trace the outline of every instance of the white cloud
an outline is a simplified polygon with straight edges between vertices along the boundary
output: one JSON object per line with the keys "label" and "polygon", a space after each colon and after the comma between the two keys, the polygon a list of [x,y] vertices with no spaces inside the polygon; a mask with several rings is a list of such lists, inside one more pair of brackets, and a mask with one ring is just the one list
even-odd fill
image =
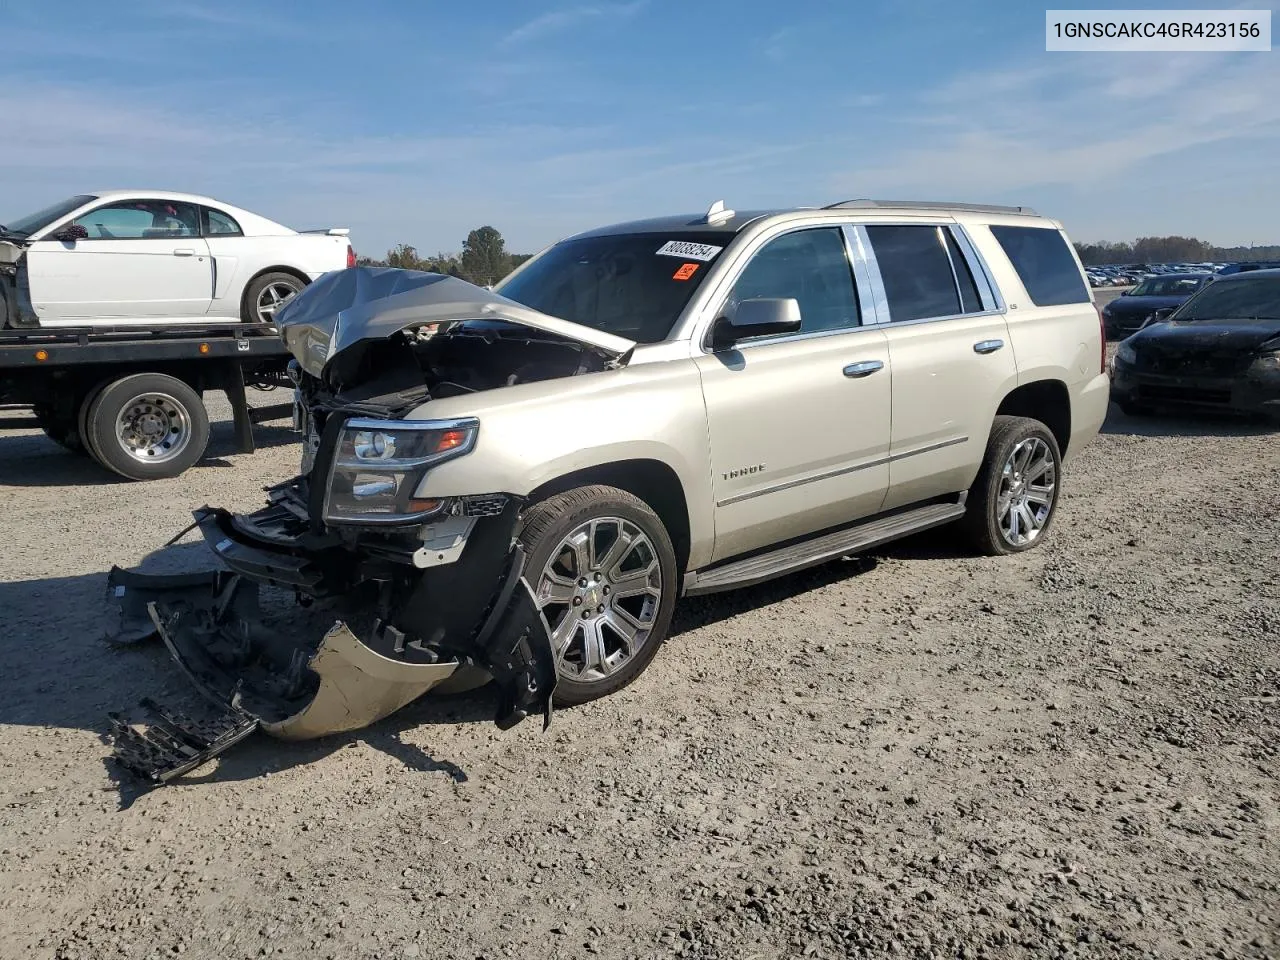
{"label": "white cloud", "polygon": [[620,21],[635,16],[646,4],[648,0],[633,0],[633,2],[580,5],[547,12],[527,22],[508,33],[500,41],[501,46],[511,46],[543,39],[554,34],[563,32],[586,22],[595,21]]}
{"label": "white cloud", "polygon": [[[1222,214],[1204,218],[1212,204],[1209,196],[1197,196],[1201,180],[1212,173],[1218,155],[1244,162],[1259,192],[1274,191],[1280,179],[1270,159],[1280,139],[1279,63],[1262,54],[1186,54],[1178,56],[1081,54],[1073,56],[1051,54],[1043,61],[1023,67],[955,77],[902,106],[902,116],[873,133],[881,148],[830,179],[835,192],[1025,202],[1039,194],[1075,196],[1072,208],[1087,213],[1088,221],[1119,236],[1141,233],[1159,205],[1178,204],[1187,222],[1179,232],[1189,232],[1197,219],[1222,224]],[[1155,198],[1145,186],[1156,174],[1184,193]],[[1101,209],[1103,198],[1117,206],[1111,213]],[[1236,212],[1243,219],[1258,214],[1249,210]]]}

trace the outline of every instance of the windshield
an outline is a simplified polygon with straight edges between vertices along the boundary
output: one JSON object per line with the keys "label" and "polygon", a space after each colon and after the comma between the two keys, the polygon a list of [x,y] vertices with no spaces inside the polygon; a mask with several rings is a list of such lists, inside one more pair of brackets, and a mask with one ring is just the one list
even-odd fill
{"label": "windshield", "polygon": [[1205,286],[1201,292],[1182,305],[1169,319],[1184,321],[1245,319],[1280,319],[1280,276],[1230,280],[1220,280]]}
{"label": "windshield", "polygon": [[1148,279],[1136,286],[1131,292],[1130,296],[1188,296],[1200,288],[1203,284],[1203,278],[1180,276],[1175,275]]}
{"label": "windshield", "polygon": [[557,243],[494,289],[502,295],[544,313],[642,343],[662,342],[670,333],[676,321],[716,259],[733,238],[734,232],[668,232],[589,237]]}
{"label": "windshield", "polygon": [[0,220],[8,234],[23,237],[30,236],[78,208],[96,199],[93,195],[78,195],[70,198],[26,216],[13,220]]}

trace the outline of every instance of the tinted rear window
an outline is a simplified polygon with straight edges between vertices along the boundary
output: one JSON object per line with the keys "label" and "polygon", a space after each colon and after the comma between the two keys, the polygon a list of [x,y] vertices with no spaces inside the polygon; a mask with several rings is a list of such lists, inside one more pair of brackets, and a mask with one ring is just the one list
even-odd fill
{"label": "tinted rear window", "polygon": [[892,322],[952,316],[962,313],[959,296],[946,248],[937,228],[933,226],[868,225],[866,229],[880,271]]}
{"label": "tinted rear window", "polygon": [[1087,286],[1061,232],[1051,228],[992,225],[990,229],[1013,265],[1034,304],[1038,306],[1047,306],[1090,302],[1090,295]]}

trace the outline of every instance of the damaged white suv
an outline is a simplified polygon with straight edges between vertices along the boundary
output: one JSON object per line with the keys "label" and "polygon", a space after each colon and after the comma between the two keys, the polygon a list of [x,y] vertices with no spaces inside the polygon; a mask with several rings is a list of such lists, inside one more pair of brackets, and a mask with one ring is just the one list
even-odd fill
{"label": "damaged white suv", "polygon": [[[306,435],[301,475],[271,490],[267,508],[246,516],[202,508],[196,521],[229,571],[174,584],[117,571],[117,594],[153,604],[153,617],[176,656],[207,691],[284,737],[362,726],[462,671],[496,679],[502,692],[500,723],[611,693],[636,678],[666,637],[677,597],[742,587],[952,521],[985,553],[1014,554],[1044,540],[1061,493],[1063,460],[1086,446],[1102,424],[1109,394],[1100,321],[1082,270],[1059,224],[1024,208],[853,201],[819,209],[734,213],[717,204],[704,216],[670,217],[603,228],[555,243],[489,292],[454,278],[396,270],[358,269],[332,273],[303,291],[277,318],[295,361],[299,425]],[[292,587],[302,598],[355,597],[368,622],[335,625],[328,635],[265,639],[252,621],[258,584]]]}

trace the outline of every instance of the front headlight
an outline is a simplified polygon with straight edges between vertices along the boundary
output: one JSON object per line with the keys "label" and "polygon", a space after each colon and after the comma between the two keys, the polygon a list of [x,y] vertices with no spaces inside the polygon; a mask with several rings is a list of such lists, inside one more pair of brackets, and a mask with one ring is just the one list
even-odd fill
{"label": "front headlight", "polygon": [[1252,364],[1253,368],[1261,372],[1271,374],[1280,374],[1280,348],[1270,350],[1264,350],[1255,358]]}
{"label": "front headlight", "polygon": [[1118,347],[1115,356],[1117,362],[1128,365],[1132,365],[1136,364],[1136,354],[1132,346],[1125,342],[1121,342]]}
{"label": "front headlight", "polygon": [[478,419],[394,421],[355,418],[345,422],[333,454],[333,464],[326,493],[324,514],[326,522],[354,524],[394,524],[424,520],[445,509],[446,501],[415,498],[414,493],[428,470],[440,463],[469,453],[474,447],[479,427]]}

